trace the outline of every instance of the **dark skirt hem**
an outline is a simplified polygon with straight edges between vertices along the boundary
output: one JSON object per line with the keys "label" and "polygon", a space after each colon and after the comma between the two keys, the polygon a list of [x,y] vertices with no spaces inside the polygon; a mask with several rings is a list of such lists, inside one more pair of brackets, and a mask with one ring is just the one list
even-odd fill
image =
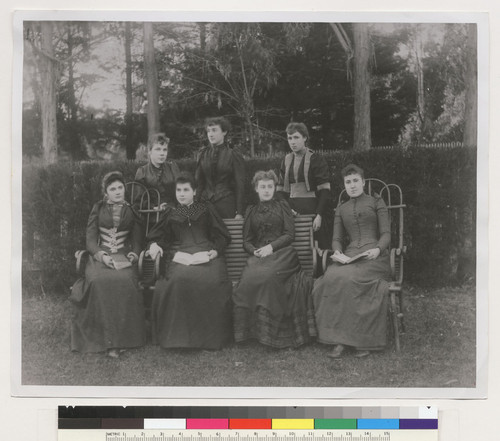
{"label": "dark skirt hem", "polygon": [[312,336],[316,335],[314,323],[314,315],[312,311],[308,311],[307,316],[302,316],[284,317],[280,320],[275,319],[268,310],[262,307],[258,307],[255,313],[245,308],[240,307],[234,309],[234,334],[235,342],[239,343],[247,340],[254,339],[265,345],[280,349],[292,347],[297,348],[309,342]]}

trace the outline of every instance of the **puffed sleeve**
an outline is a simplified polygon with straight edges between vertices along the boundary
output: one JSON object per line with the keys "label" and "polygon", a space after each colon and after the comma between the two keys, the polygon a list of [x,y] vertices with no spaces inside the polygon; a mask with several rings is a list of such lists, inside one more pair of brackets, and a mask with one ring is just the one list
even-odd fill
{"label": "puffed sleeve", "polygon": [[215,249],[219,255],[223,254],[227,245],[229,245],[231,238],[230,234],[227,228],[222,219],[212,204],[208,203],[207,202],[207,206],[210,225],[210,239],[214,244]]}
{"label": "puffed sleeve", "polygon": [[338,251],[343,252],[343,245],[345,237],[345,230],[341,214],[342,206],[339,206],[335,212],[333,232],[332,243],[332,251]]}
{"label": "puffed sleeve", "polygon": [[141,183],[145,184],[144,180],[145,178],[145,166],[142,166],[137,169],[134,180]]}
{"label": "puffed sleeve", "polygon": [[317,195],[317,199],[316,214],[324,215],[325,213],[328,201],[331,195],[330,180],[330,174],[328,165],[324,157],[318,154],[313,154],[311,157],[311,164],[310,177],[316,189]]}
{"label": "puffed sleeve", "polygon": [[102,254],[103,252],[98,244],[99,232],[99,224],[98,220],[99,212],[101,205],[100,203],[96,203],[93,207],[89,216],[87,225],[86,230],[86,248],[93,256],[97,258],[98,253]]}
{"label": "puffed sleeve", "polygon": [[378,197],[380,198],[376,198],[375,205],[377,215],[379,235],[379,239],[377,245],[381,252],[388,248],[390,244],[391,235],[390,230],[390,224],[387,206],[386,205],[382,198]]}
{"label": "puffed sleeve", "polygon": [[245,163],[243,157],[238,151],[232,150],[232,160],[233,174],[235,183],[236,201],[236,206],[237,214],[241,214],[241,215],[245,212],[244,208],[245,186],[245,174],[246,176]]}
{"label": "puffed sleeve", "polygon": [[295,234],[295,224],[294,217],[288,202],[284,201],[279,201],[279,207],[281,211],[283,218],[283,234],[270,243],[274,251],[276,251],[292,244],[294,240]]}
{"label": "puffed sleeve", "polygon": [[247,208],[244,219],[243,230],[243,248],[248,254],[253,255],[255,250],[257,249],[254,244],[256,240],[255,232],[251,228],[251,222],[253,211],[254,205]]}

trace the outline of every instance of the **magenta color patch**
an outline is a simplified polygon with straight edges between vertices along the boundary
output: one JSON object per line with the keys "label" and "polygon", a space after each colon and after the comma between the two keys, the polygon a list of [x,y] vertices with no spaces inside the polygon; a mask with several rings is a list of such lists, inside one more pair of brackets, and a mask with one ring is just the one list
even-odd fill
{"label": "magenta color patch", "polygon": [[186,429],[229,429],[229,419],[186,419]]}

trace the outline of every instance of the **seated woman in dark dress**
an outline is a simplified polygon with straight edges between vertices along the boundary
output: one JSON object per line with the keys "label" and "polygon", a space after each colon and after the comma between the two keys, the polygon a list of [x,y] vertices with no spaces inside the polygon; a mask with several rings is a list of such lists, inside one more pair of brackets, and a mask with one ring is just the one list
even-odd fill
{"label": "seated woman in dark dress", "polygon": [[291,245],[294,239],[294,217],[287,202],[274,200],[275,186],[278,178],[273,171],[258,171],[253,178],[253,185],[259,197],[259,202],[247,210],[243,230],[243,247],[250,256],[244,269],[240,281],[233,294],[234,312],[233,316],[235,340],[239,342],[255,337],[261,343],[278,348],[297,347],[309,341],[310,334],[314,335],[312,303],[309,302],[312,285],[312,279],[301,271],[299,259],[296,251]]}
{"label": "seated woman in dark dress", "polygon": [[[148,253],[154,260],[159,253],[165,257],[166,263],[165,276],[156,282],[152,308],[156,325],[155,334],[160,345],[165,348],[196,348],[219,349],[231,340],[231,294],[232,286],[228,277],[223,253],[230,240],[230,235],[221,218],[210,203],[194,201],[195,191],[195,183],[193,177],[186,173],[181,173],[176,181],[177,208],[167,210],[162,220],[152,230],[147,238],[150,243]],[[189,264],[190,254],[199,257],[198,263]]]}
{"label": "seated woman in dark dress", "polygon": [[244,214],[245,166],[243,158],[241,154],[227,145],[225,138],[230,127],[228,120],[222,117],[215,117],[206,119],[205,124],[209,145],[201,149],[198,156],[196,169],[197,193],[198,198],[211,202],[221,217],[242,219]]}
{"label": "seated woman in dark dress", "polygon": [[[147,164],[138,168],[134,180],[142,184],[146,187],[158,190],[160,197],[160,201],[152,200],[152,205],[163,212],[168,205],[175,206],[176,202],[175,193],[175,180],[180,172],[176,163],[172,161],[167,160],[169,139],[163,133],[159,133],[152,136],[148,143],[149,160]],[[135,204],[137,208],[143,208],[138,206],[142,194],[140,191],[135,199]]]}
{"label": "seated woman in dark dress", "polygon": [[[364,258],[348,264],[332,263],[323,276],[316,280],[313,291],[315,315],[318,332],[318,340],[323,343],[336,345],[329,355],[332,359],[340,357],[347,345],[356,348],[356,356],[361,357],[369,355],[369,351],[380,350],[386,346],[387,304],[388,281],[390,277],[390,268],[388,248],[390,244],[390,226],[387,207],[381,197],[373,197],[364,193],[364,173],[360,167],[350,164],[342,170],[345,189],[350,199],[337,208],[335,215],[332,247],[335,255],[352,257],[362,253],[367,253]],[[344,243],[348,236],[349,242],[345,248]]]}
{"label": "seated woman in dark dress", "polygon": [[125,184],[121,172],[111,172],[104,176],[102,183],[104,199],[94,205],[89,217],[86,234],[86,247],[90,254],[85,271],[85,278],[77,281],[73,287],[70,299],[79,299],[73,303],[73,313],[71,331],[71,347],[73,351],[88,352],[100,352],[107,351],[108,355],[114,358],[118,357],[121,349],[141,346],[145,344],[145,321],[142,295],[138,287],[136,263],[141,249],[142,230],[138,216],[125,200]]}

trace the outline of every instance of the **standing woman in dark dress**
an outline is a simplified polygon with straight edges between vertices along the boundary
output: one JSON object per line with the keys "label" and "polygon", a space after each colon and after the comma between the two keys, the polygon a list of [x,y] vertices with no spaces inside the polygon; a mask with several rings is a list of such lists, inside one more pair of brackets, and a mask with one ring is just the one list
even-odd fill
{"label": "standing woman in dark dress", "polygon": [[330,173],[325,159],[306,146],[309,136],[307,128],[303,123],[292,122],[288,124],[286,131],[289,145],[292,152],[286,155],[280,166],[279,182],[277,191],[285,195],[293,211],[299,214],[314,214],[313,229],[315,233],[315,239],[319,241],[319,247],[325,249],[329,247],[327,231],[322,227],[324,223],[324,217],[330,195]]}
{"label": "standing woman in dark dress", "polygon": [[313,305],[309,302],[313,279],[302,272],[297,252],[291,245],[294,239],[294,218],[287,201],[273,199],[278,178],[272,170],[266,172],[258,170],[252,181],[259,198],[259,203],[247,209],[243,231],[243,247],[250,256],[244,269],[240,281],[233,294],[234,312],[234,331],[236,343],[255,337],[261,343],[278,348],[297,347],[309,341],[310,334],[315,336]]}
{"label": "standing woman in dark dress", "polygon": [[[159,191],[160,197],[160,201],[152,201],[153,205],[163,212],[168,205],[175,206],[176,202],[175,193],[175,180],[178,176],[180,172],[176,163],[168,160],[168,149],[169,139],[163,133],[159,133],[152,136],[148,143],[149,160],[147,164],[138,168],[135,177],[135,181],[141,183],[148,188],[153,188]],[[135,199],[137,204],[140,203],[141,194],[140,191],[138,195]]]}
{"label": "standing woman in dark dress", "polygon": [[[228,276],[223,252],[230,241],[230,235],[218,213],[210,203],[194,201],[195,191],[195,183],[193,177],[186,173],[181,173],[176,181],[177,208],[172,209],[168,208],[161,222],[155,226],[148,236],[150,244],[148,252],[154,260],[159,252],[166,258],[166,266],[165,277],[158,280],[155,286],[152,308],[156,324],[155,335],[160,345],[165,348],[196,348],[219,349],[231,340],[231,294],[232,286]],[[193,254],[201,252],[206,258],[204,263],[187,265],[176,261],[178,256],[177,252]]]}
{"label": "standing woman in dark dress", "polygon": [[[335,254],[351,257],[366,252],[366,257],[349,264],[331,263],[323,276],[316,280],[313,291],[315,314],[318,332],[318,342],[335,345],[328,357],[339,358],[347,345],[355,348],[357,357],[367,356],[371,350],[382,350],[386,346],[387,330],[387,297],[390,268],[388,248],[390,244],[390,226],[387,207],[381,197],[373,197],[364,193],[364,174],[362,169],[352,164],[345,167],[342,171],[345,189],[350,199],[337,208],[335,215],[332,248]],[[345,248],[345,242],[348,237],[349,241]]]}
{"label": "standing woman in dark dress", "polygon": [[110,357],[117,358],[120,353],[120,349],[138,347],[145,344],[145,324],[143,299],[138,287],[136,263],[141,249],[141,226],[138,216],[125,200],[125,184],[121,172],[110,172],[103,177],[102,186],[105,197],[93,207],[88,220],[86,235],[86,247],[90,255],[85,271],[85,278],[77,281],[73,287],[70,299],[79,299],[73,305],[73,312],[71,332],[71,350],[82,352],[106,352]]}
{"label": "standing woman in dark dress", "polygon": [[219,214],[223,218],[231,218],[242,219],[244,214],[245,168],[244,160],[240,153],[230,148],[224,140],[230,127],[227,119],[220,117],[206,119],[205,126],[210,145],[202,148],[198,156],[196,172],[196,180],[198,184],[197,193],[198,197],[212,203]]}

